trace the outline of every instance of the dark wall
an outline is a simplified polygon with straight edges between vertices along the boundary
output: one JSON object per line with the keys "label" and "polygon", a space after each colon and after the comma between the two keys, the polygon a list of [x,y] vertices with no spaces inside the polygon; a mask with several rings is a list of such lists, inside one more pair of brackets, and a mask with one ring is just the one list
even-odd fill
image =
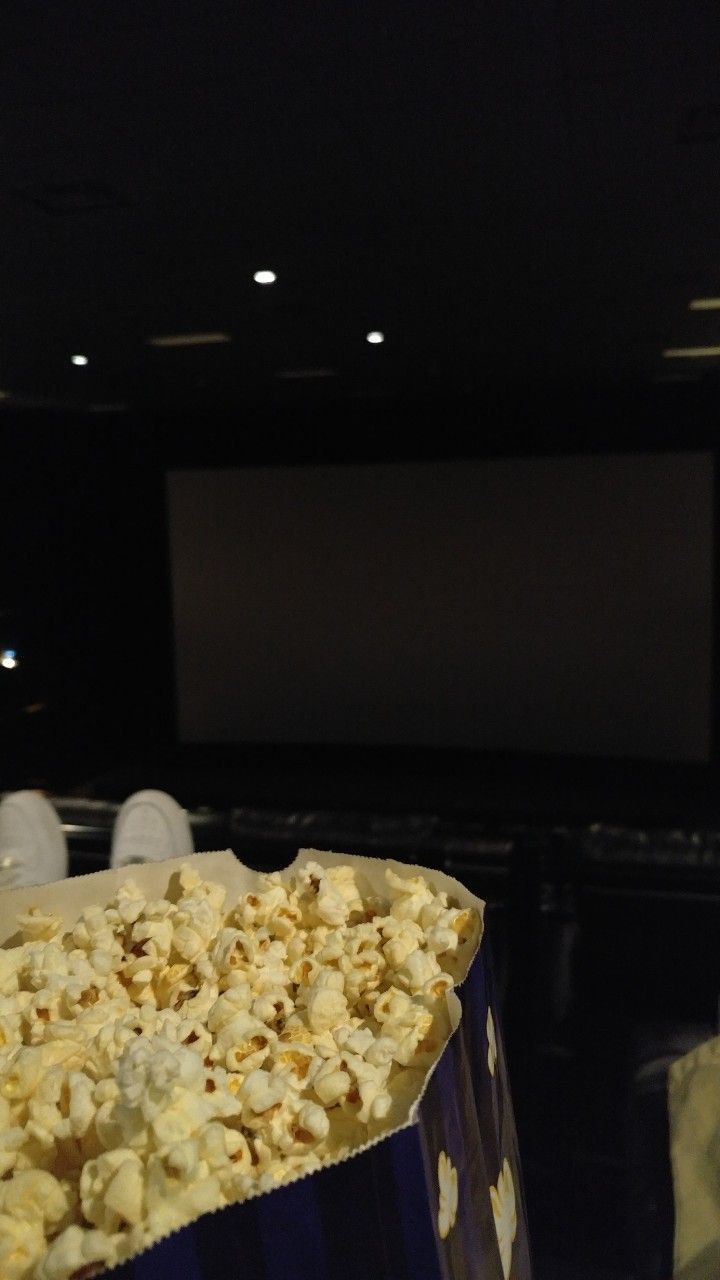
{"label": "dark wall", "polygon": [[0,622],[13,637],[21,662],[16,672],[1,671],[0,706],[4,725],[0,786],[31,780],[69,781],[93,774],[135,742],[142,748],[159,739],[168,714],[160,706],[167,703],[167,644],[162,491],[152,441],[124,416],[23,415],[2,421],[3,500],[0,504],[0,607],[5,616]]}

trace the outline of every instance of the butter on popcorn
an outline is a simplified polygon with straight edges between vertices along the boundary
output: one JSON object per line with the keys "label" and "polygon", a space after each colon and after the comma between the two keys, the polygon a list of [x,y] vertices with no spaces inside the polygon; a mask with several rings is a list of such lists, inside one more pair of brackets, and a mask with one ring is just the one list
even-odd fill
{"label": "butter on popcorn", "polygon": [[480,931],[476,912],[456,906],[423,875],[407,876],[386,868],[387,896],[371,892],[352,864],[327,866],[311,860],[288,872],[257,876],[257,886],[231,901],[224,886],[202,878],[197,865],[183,864],[164,897],[149,896],[129,877],[107,902],[85,905],[68,930],[55,912],[31,906],[17,916],[22,943],[0,951],[0,1274],[4,1280],[72,1280],[118,1264],[199,1215],[271,1189],[341,1158],[405,1119],[452,1030],[446,994],[466,971]]}

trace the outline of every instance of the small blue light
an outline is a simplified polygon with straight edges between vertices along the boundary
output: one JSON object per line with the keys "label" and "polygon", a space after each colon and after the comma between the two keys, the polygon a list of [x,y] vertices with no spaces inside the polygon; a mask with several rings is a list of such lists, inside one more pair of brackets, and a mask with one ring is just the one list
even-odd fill
{"label": "small blue light", "polygon": [[3,656],[7,657],[12,659],[17,657],[17,652],[13,649],[5,649],[3,652]]}

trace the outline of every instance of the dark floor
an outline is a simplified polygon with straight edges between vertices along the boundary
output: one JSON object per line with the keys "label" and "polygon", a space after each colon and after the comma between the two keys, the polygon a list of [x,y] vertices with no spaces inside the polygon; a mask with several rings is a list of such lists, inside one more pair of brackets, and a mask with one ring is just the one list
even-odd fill
{"label": "dark floor", "polygon": [[537,1280],[553,1280],[557,1277],[602,1277],[612,1280],[625,1280],[633,1274],[629,1244],[622,1136],[616,1129],[617,1112],[600,1079],[582,1080],[582,1068],[573,1059],[560,1060],[549,1056],[538,1063],[534,1081],[533,1120],[525,1125],[519,1117],[519,1141],[523,1158],[531,1236]]}

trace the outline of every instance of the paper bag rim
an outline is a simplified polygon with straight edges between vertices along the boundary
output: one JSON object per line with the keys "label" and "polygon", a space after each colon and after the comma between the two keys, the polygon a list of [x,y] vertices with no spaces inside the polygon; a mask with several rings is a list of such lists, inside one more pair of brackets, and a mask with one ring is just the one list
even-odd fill
{"label": "paper bag rim", "polygon": [[[182,867],[190,866],[201,872],[202,878],[223,884],[231,899],[251,890],[265,873],[246,866],[231,849],[197,852],[178,858],[105,869],[55,882],[0,891],[0,948],[16,945],[21,941],[16,918],[34,906],[61,915],[64,933],[74,925],[81,911],[89,905],[105,906],[119,886],[131,879],[149,897],[171,897],[178,887],[177,876]],[[420,875],[429,879],[435,892],[446,892],[463,908],[473,908],[478,914],[479,929],[463,975],[446,996],[452,1031],[441,1052],[426,1072],[422,1087],[402,1122],[373,1137],[347,1154],[323,1164],[321,1169],[298,1174],[275,1189],[253,1191],[238,1204],[267,1195],[355,1158],[405,1130],[416,1126],[420,1108],[435,1070],[460,1026],[462,1009],[456,990],[463,985],[478,954],[484,933],[484,901],[471,893],[461,882],[444,872],[417,864],[334,851],[301,848],[291,863],[277,871],[283,877],[290,877],[311,861],[325,867],[350,864],[368,880],[372,891],[379,896],[389,896],[384,872],[388,868],[404,878]],[[193,1219],[157,1239],[125,1261],[130,1262],[198,1220]],[[216,1215],[233,1206],[223,1206],[209,1212]],[[114,1266],[101,1274],[112,1274]]]}

